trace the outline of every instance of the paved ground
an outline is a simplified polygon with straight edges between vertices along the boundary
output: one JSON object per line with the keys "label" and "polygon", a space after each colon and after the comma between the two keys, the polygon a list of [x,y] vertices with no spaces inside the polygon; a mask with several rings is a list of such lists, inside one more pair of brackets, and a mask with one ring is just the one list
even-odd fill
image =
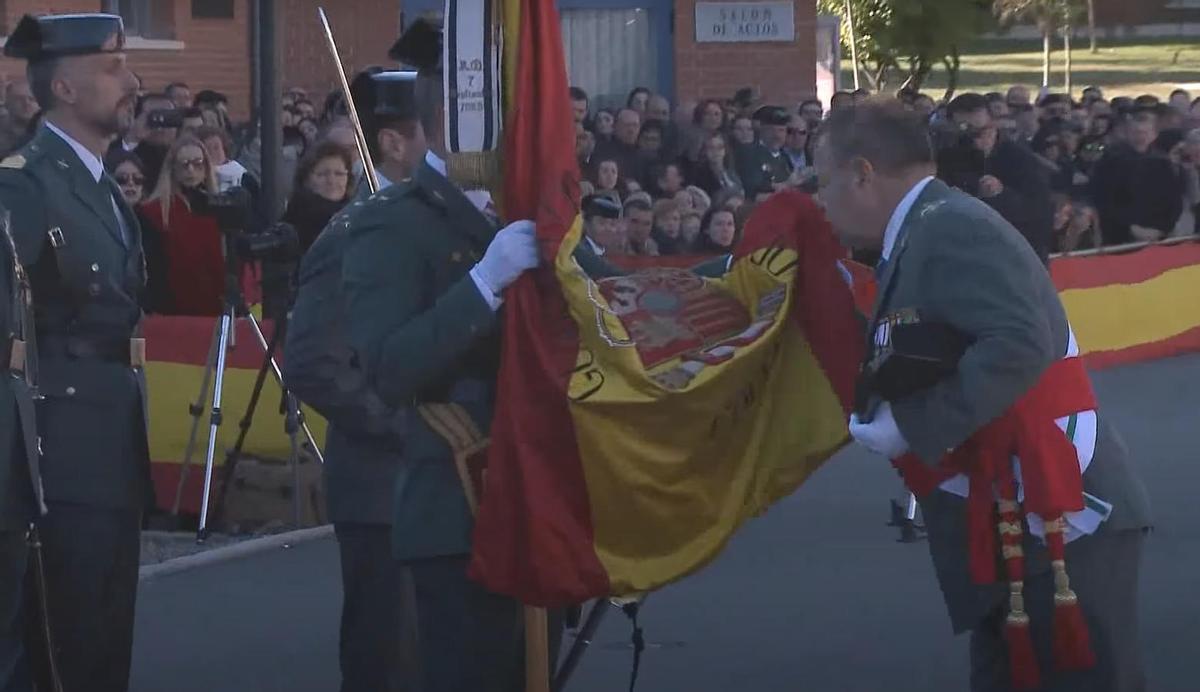
{"label": "paved ground", "polygon": [[[849,449],[801,490],[743,531],[720,561],[701,573],[652,597],[643,616],[650,648],[638,688],[644,692],[696,692],[812,690],[820,692],[922,692],[965,689],[965,641],[951,636],[924,545],[899,545],[884,524],[886,499],[899,483],[882,462]],[[331,692],[337,689],[336,628],[340,589],[335,545],[324,541],[144,583],[139,603],[132,689],[136,692]],[[1104,410],[1119,426],[1140,463],[1154,500],[1158,527],[1147,546],[1142,593],[1145,655],[1154,692],[1193,692],[1199,687],[1190,664],[1200,655],[1200,508],[1200,448],[1195,441],[1200,421],[1195,388],[1200,384],[1200,355],[1104,372],[1096,378]],[[580,692],[616,692],[626,689],[629,660],[627,623],[615,613],[609,616],[571,689]]]}

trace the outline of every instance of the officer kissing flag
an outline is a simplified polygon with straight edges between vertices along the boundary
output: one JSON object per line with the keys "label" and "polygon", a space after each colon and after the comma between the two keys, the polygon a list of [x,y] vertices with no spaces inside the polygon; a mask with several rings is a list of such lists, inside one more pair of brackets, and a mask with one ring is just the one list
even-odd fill
{"label": "officer kissing flag", "polygon": [[689,574],[715,558],[737,527],[792,491],[843,444],[862,341],[851,293],[836,264],[843,253],[812,199],[799,192],[780,192],[756,209],[722,279],[707,279],[667,262],[596,280],[581,269],[574,256],[582,237],[578,166],[558,16],[552,0],[507,0],[503,8],[505,97],[504,208],[507,219],[534,218],[544,261],[543,269],[522,279],[507,294],[502,366],[485,483],[474,538],[472,575],[488,588],[531,605],[550,607],[653,590]]}

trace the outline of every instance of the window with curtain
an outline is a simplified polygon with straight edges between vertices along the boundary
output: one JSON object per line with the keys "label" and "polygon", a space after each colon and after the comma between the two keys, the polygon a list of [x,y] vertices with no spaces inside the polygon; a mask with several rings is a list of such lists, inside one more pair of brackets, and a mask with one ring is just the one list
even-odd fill
{"label": "window with curtain", "polygon": [[103,11],[120,15],[123,19],[127,35],[151,39],[174,39],[174,3],[161,0],[103,0],[102,5]]}
{"label": "window with curtain", "polygon": [[587,91],[591,99],[592,109],[623,106],[629,92],[635,87],[642,86],[658,91],[658,75],[657,54],[649,12],[643,9],[562,9],[561,26],[570,83]]}

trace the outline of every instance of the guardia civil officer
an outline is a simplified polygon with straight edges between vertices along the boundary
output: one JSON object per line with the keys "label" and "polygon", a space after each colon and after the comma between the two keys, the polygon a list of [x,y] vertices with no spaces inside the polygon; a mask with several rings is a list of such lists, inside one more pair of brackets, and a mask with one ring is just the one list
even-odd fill
{"label": "guardia civil officer", "polygon": [[539,262],[532,221],[517,221],[501,229],[447,177],[441,125],[441,29],[419,20],[400,38],[391,56],[419,69],[417,92],[422,126],[431,152],[409,181],[393,183],[351,213],[349,238],[342,267],[349,339],[371,385],[387,405],[412,412],[399,463],[392,527],[393,554],[412,572],[419,631],[423,689],[427,692],[480,692],[521,689],[523,682],[521,607],[516,601],[489,592],[467,578],[473,519],[450,445],[416,409],[419,405],[456,404],[481,431],[489,429],[499,358],[498,319],[505,288]]}
{"label": "guardia civil officer", "polygon": [[[342,692],[397,692],[414,688],[413,680],[411,578],[392,554],[391,538],[396,478],[408,426],[407,407],[386,403],[367,380],[345,331],[346,298],[342,289],[342,263],[354,213],[372,193],[364,182],[351,203],[331,221],[301,261],[298,292],[286,340],[285,378],[294,393],[328,420],[324,470],[329,515],[334,525],[340,550],[344,596],[339,640]],[[415,98],[416,72],[366,70],[355,78],[350,91],[364,130],[381,191],[395,184],[408,185],[427,152]]]}
{"label": "guardia civil officer", "polygon": [[[44,554],[44,582],[55,669],[64,691],[118,692],[127,689],[137,580],[141,516],[150,495],[143,366],[145,344],[139,337],[139,295],[145,281],[140,229],[114,181],[105,174],[100,160],[110,140],[131,124],[138,82],[125,63],[123,21],[112,14],[24,16],[5,44],[5,56],[27,60],[28,83],[45,114],[45,122],[30,143],[0,164],[0,205],[11,214],[11,227],[19,258],[29,272],[33,292],[39,371],[38,427],[43,452],[41,469],[48,513],[37,521]],[[33,665],[38,689],[54,689],[45,665]],[[48,660],[30,651],[31,664]],[[28,640],[34,650],[41,639]]]}

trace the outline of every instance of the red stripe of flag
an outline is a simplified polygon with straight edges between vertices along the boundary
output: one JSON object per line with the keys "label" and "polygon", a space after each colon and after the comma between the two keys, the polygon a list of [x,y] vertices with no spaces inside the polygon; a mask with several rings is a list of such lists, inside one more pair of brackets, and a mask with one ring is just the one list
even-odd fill
{"label": "red stripe of flag", "polygon": [[501,367],[489,454],[487,482],[474,533],[471,575],[493,592],[509,595],[529,605],[562,606],[609,593],[609,578],[595,552],[589,498],[566,394],[568,381],[577,359],[579,338],[552,267],[562,240],[579,213],[579,172],[574,150],[575,137],[558,15],[553,0],[511,0],[521,3],[514,104],[506,117],[505,178],[505,212],[508,219],[534,218],[544,266],[507,290]]}

